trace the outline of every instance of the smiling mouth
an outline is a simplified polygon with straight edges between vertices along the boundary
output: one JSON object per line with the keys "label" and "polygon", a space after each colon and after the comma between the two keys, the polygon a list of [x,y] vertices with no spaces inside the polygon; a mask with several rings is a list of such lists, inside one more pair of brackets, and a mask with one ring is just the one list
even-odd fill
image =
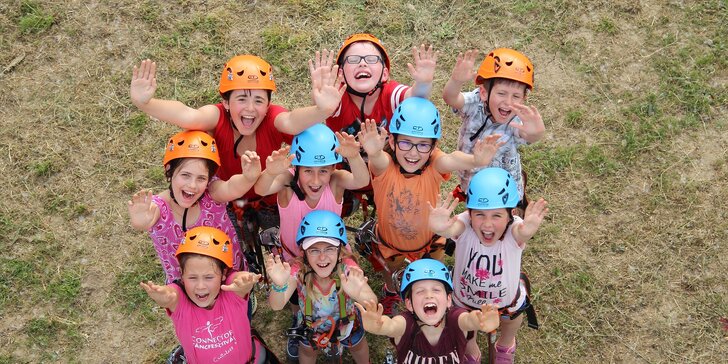
{"label": "smiling mouth", "polygon": [[427,303],[429,304],[425,304],[423,309],[424,313],[428,315],[432,315],[436,313],[437,311],[437,305],[433,303]]}
{"label": "smiling mouth", "polygon": [[322,186],[312,187],[314,186],[309,186],[309,188],[311,191],[311,192],[315,193],[319,192],[322,188]]}
{"label": "smiling mouth", "polygon": [[368,72],[360,72],[355,74],[355,79],[359,80],[360,79],[367,79],[371,78],[371,74]]}
{"label": "smiling mouth", "polygon": [[245,117],[245,116],[241,118],[241,119],[243,126],[247,127],[251,127],[254,124],[255,120],[253,117]]}
{"label": "smiling mouth", "polygon": [[503,117],[508,117],[510,115],[511,111],[512,110],[506,110],[499,108],[498,109],[499,114]]}
{"label": "smiling mouth", "polygon": [[183,190],[182,193],[183,197],[186,199],[191,199],[196,195],[193,193],[191,193]]}
{"label": "smiling mouth", "polygon": [[205,301],[209,297],[209,293],[203,295],[197,294],[195,294],[195,297],[200,301]]}

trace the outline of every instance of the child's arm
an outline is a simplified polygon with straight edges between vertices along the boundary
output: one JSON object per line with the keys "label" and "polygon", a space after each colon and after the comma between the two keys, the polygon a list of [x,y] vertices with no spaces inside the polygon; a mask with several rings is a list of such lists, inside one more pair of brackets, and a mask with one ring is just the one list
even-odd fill
{"label": "child's arm", "polygon": [[547,202],[542,198],[534,203],[529,203],[526,209],[524,219],[521,223],[514,225],[512,231],[515,240],[521,247],[530,239],[534,236],[548,211]]}
{"label": "child's arm", "polygon": [[521,104],[515,103],[511,105],[513,107],[516,114],[523,123],[524,124],[510,123],[509,125],[519,130],[519,136],[521,137],[529,143],[533,143],[541,139],[545,133],[545,126],[540,114],[535,106],[528,106]]}
{"label": "child's arm", "polygon": [[377,297],[376,295],[368,284],[368,278],[364,276],[364,273],[362,269],[356,266],[350,266],[348,269],[348,273],[344,273],[340,274],[340,277],[342,288],[346,294],[358,302],[371,301],[377,302]]}
{"label": "child's arm", "polygon": [[415,66],[408,62],[408,67],[410,74],[414,81],[412,87],[406,91],[404,98],[412,96],[425,98],[429,98],[431,91],[436,67],[437,53],[433,51],[432,44],[428,49],[423,43],[420,48],[414,47],[412,49],[413,57],[415,61]]}
{"label": "child's arm", "polygon": [[240,297],[247,300],[249,294],[256,282],[258,282],[261,276],[261,275],[250,272],[235,272],[233,279],[229,285],[221,285],[221,289],[224,291],[228,291],[233,292]]}
{"label": "child's arm", "polygon": [[389,165],[390,161],[383,149],[387,141],[387,132],[383,129],[379,129],[376,123],[373,119],[368,119],[361,125],[361,129],[358,135],[359,140],[363,148],[368,155],[369,161],[369,168],[373,175],[376,176],[381,175]]}
{"label": "child's arm", "polygon": [[271,155],[266,158],[266,169],[262,172],[255,185],[255,193],[261,196],[271,195],[280,191],[292,182],[292,176],[288,171],[295,156],[289,154],[290,150],[290,146],[286,146],[276,151],[273,151]]}
{"label": "child's arm", "polygon": [[463,332],[467,332],[479,330],[485,332],[490,332],[496,330],[499,326],[500,320],[500,316],[496,305],[490,304],[483,304],[480,310],[475,310],[465,313],[460,314],[458,318],[458,323],[459,327]]}
{"label": "child's arm", "polygon": [[260,159],[255,151],[247,151],[240,156],[242,169],[243,173],[234,175],[228,181],[217,180],[209,184],[209,191],[212,199],[218,202],[227,202],[240,197],[246,193],[253,187],[261,173],[261,166]]}
{"label": "child's arm", "polygon": [[478,49],[472,49],[465,52],[465,54],[459,53],[457,56],[456,63],[448,80],[443,89],[443,100],[451,107],[458,110],[462,108],[465,102],[463,94],[460,91],[465,83],[474,79],[477,73],[474,69],[475,59],[478,54]]}
{"label": "child's arm", "polygon": [[473,154],[469,154],[459,151],[454,151],[439,158],[434,161],[434,166],[437,171],[442,174],[449,173],[458,170],[468,170],[473,168],[484,167],[490,164],[497,151],[506,142],[498,141],[501,136],[500,134],[487,135],[484,139],[477,141],[473,148]]}
{"label": "child's arm", "polygon": [[341,170],[335,170],[332,176],[332,186],[337,189],[339,193],[343,193],[343,189],[350,190],[355,190],[367,186],[369,182],[369,172],[365,162],[361,156],[360,149],[360,144],[356,141],[355,136],[340,132],[335,132],[337,138],[340,144],[336,151],[344,158],[348,161],[351,171]]}
{"label": "child's arm", "polygon": [[141,287],[146,291],[150,298],[154,300],[160,307],[168,309],[172,312],[174,312],[179,301],[178,292],[172,285],[160,286],[155,284],[151,281],[146,282],[148,283],[140,282]]}
{"label": "child's arm", "polygon": [[280,256],[267,255],[265,265],[268,278],[271,284],[271,288],[268,299],[271,309],[275,311],[283,309],[290,298],[297,288],[296,279],[290,275],[291,269],[289,263],[282,261]]}
{"label": "child's arm", "polygon": [[383,306],[375,301],[363,301],[363,305],[356,302],[354,303],[361,313],[362,321],[365,330],[376,335],[383,335],[392,338],[397,342],[404,335],[406,327],[406,321],[403,316],[397,315],[392,318],[382,315],[383,311]]}
{"label": "child's arm", "polygon": [[152,200],[152,191],[140,191],[133,195],[131,200],[128,203],[128,214],[129,212],[131,226],[135,229],[141,231],[147,231],[157,222],[160,216],[159,208]]}
{"label": "child's arm", "polygon": [[457,206],[458,204],[458,200],[453,198],[451,194],[447,194],[446,199],[440,201],[436,208],[433,208],[428,201],[428,205],[430,209],[429,222],[429,228],[436,234],[446,238],[458,236],[465,230],[465,225],[455,217],[452,214]]}
{"label": "child's arm", "polygon": [[321,122],[334,113],[339,105],[347,87],[343,82],[343,75],[338,75],[338,66],[333,62],[334,52],[325,49],[321,52],[316,51],[314,61],[308,60],[312,86],[311,94],[314,104],[313,106],[298,108],[286,113],[282,113],[276,117],[274,124],[279,131],[292,135],[297,135],[309,127]]}
{"label": "child's arm", "polygon": [[156,90],[156,63],[148,59],[142,61],[138,67],[134,65],[130,89],[130,96],[133,104],[139,108],[140,110],[153,117],[180,127],[185,129],[209,131],[214,129],[217,124],[219,116],[219,109],[214,105],[205,105],[198,109],[191,108],[176,100],[162,100],[153,98]]}

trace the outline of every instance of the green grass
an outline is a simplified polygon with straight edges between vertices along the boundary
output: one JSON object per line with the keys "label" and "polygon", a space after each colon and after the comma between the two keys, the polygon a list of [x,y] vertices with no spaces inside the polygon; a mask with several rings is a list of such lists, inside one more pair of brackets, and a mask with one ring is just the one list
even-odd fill
{"label": "green grass", "polygon": [[40,5],[34,2],[25,0],[21,2],[21,16],[19,19],[18,23],[21,33],[26,34],[34,34],[41,33],[49,29],[55,21],[53,15],[48,14],[41,9]]}

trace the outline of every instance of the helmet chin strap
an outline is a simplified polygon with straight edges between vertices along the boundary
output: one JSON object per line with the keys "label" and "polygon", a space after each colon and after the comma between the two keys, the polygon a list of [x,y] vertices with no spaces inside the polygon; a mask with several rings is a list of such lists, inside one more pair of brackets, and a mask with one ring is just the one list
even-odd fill
{"label": "helmet chin strap", "polygon": [[[185,232],[187,231],[186,220],[187,222],[187,216],[189,208],[184,208],[181,227],[182,231]],[[170,196],[173,202],[178,205],[181,206],[174,196],[174,193],[172,187],[170,182],[169,189]],[[200,201],[204,194],[199,197],[195,203],[196,204]]]}

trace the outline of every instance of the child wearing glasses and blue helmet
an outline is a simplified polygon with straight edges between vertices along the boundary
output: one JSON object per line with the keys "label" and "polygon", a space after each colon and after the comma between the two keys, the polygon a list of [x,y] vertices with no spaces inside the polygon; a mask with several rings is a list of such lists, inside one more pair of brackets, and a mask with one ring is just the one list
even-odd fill
{"label": "child wearing glasses and blue helmet", "polygon": [[453,306],[452,297],[453,286],[449,271],[440,261],[426,258],[412,262],[404,269],[400,292],[408,310],[391,318],[382,314],[383,306],[372,301],[367,301],[362,304],[355,304],[361,313],[365,330],[373,334],[388,336],[396,347],[397,353],[397,363],[444,363],[448,364],[463,363],[471,364],[480,362],[466,356],[467,340],[479,330],[489,332],[497,329],[499,321],[496,306],[483,304],[480,309],[471,311]]}
{"label": "child wearing glasses and blue helmet", "polygon": [[[515,336],[523,319],[522,312],[527,312],[529,327],[538,327],[528,294],[529,285],[526,276],[521,277],[521,256],[527,241],[534,236],[548,211],[546,201],[540,199],[526,208],[524,218],[513,215],[512,211],[517,205],[519,198],[515,181],[505,169],[491,167],[478,171],[471,179],[467,193],[467,211],[451,218],[458,201],[449,196],[429,213],[429,227],[440,236],[451,237],[456,241],[453,300],[457,306],[475,310],[483,304],[495,304],[502,315],[500,324],[501,334],[495,345],[496,363],[513,363],[516,345]],[[474,338],[468,345],[468,354],[479,357],[480,351]]]}
{"label": "child wearing glasses and blue helmet", "polygon": [[[435,204],[439,196],[441,184],[449,178],[451,172],[461,169],[468,169],[487,165],[502,143],[496,142],[500,135],[493,135],[477,143],[471,155],[458,151],[446,154],[436,146],[441,134],[441,124],[439,112],[429,100],[414,97],[404,100],[397,109],[389,125],[391,135],[388,139],[386,130],[379,128],[373,120],[367,120],[359,134],[359,140],[369,157],[369,165],[378,217],[376,229],[379,244],[372,247],[375,253],[369,256],[376,271],[394,272],[405,266],[405,258],[413,261],[427,254],[439,260],[443,255],[444,240],[433,234],[427,223],[429,212],[428,203]],[[400,301],[391,274],[384,274],[384,299],[385,314],[391,314],[395,304]],[[391,155],[382,150],[388,142],[392,150]]]}
{"label": "child wearing glasses and blue helmet", "polygon": [[296,242],[305,253],[291,263],[282,261],[279,256],[269,256],[266,261],[267,274],[271,282],[271,290],[268,301],[273,310],[281,310],[293,294],[297,294],[303,308],[299,312],[299,322],[303,323],[299,334],[302,336],[298,351],[300,363],[315,363],[319,352],[329,357],[339,357],[344,346],[348,348],[355,362],[360,364],[369,362],[369,351],[360,316],[354,305],[354,301],[376,300],[376,296],[369,286],[362,270],[356,263],[350,252],[346,249],[347,241],[345,226],[341,217],[330,211],[318,210],[306,215],[300,223]]}

